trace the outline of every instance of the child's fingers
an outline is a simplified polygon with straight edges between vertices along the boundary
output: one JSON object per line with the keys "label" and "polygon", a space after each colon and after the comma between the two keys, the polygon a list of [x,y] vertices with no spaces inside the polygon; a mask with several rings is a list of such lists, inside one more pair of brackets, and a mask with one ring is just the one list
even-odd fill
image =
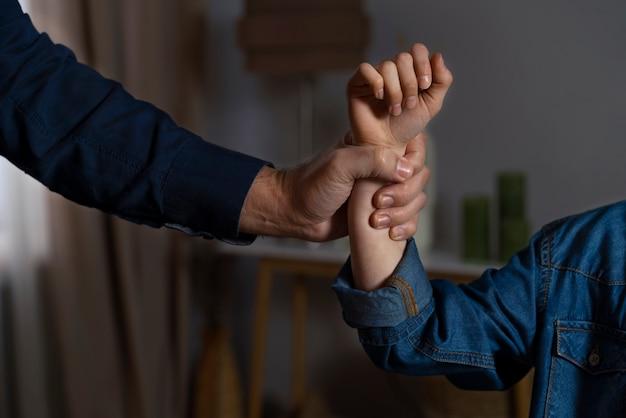
{"label": "child's fingers", "polygon": [[382,76],[370,63],[361,63],[348,84],[349,95],[365,96],[370,94],[380,100],[382,100],[384,96],[384,81]]}
{"label": "child's fingers", "polygon": [[417,77],[415,73],[413,56],[408,53],[401,53],[396,58],[396,65],[398,70],[402,92],[404,97],[404,106],[409,109],[415,108],[417,104],[418,86]]}
{"label": "child's fingers", "polygon": [[439,53],[435,53],[431,59],[431,65],[433,72],[433,81],[432,85],[428,90],[424,91],[424,97],[430,110],[433,115],[440,111],[447,93],[453,81],[453,76],[450,70],[446,67],[442,55]]}
{"label": "child's fingers", "polygon": [[380,67],[380,73],[382,74],[384,81],[385,98],[386,98],[390,113],[395,116],[399,116],[402,112],[402,104],[403,96],[397,66],[393,61],[384,61]]}
{"label": "child's fingers", "polygon": [[414,61],[414,70],[417,75],[420,90],[425,90],[430,88],[433,79],[429,54],[429,51],[426,46],[420,43],[415,43],[410,51]]}

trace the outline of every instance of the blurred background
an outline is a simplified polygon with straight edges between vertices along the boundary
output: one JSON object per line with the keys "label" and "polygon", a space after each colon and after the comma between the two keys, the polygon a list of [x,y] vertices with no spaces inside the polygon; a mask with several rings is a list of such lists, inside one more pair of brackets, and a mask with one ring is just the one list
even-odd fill
{"label": "blurred background", "polygon": [[[615,0],[599,2],[568,0],[515,2],[492,0],[478,2],[385,0],[246,0],[21,0],[39,29],[72,48],[81,60],[124,84],[131,93],[168,111],[181,124],[215,143],[288,167],[341,139],[347,128],[344,85],[360,60],[377,62],[422,41],[433,51],[442,51],[456,78],[445,108],[430,127],[429,162],[433,169],[429,211],[418,235],[431,275],[464,282],[478,276],[484,267],[501,265],[504,237],[514,246],[551,220],[622,199],[626,167],[626,77],[626,2]],[[2,160],[0,175],[0,418],[86,417],[493,417],[526,416],[529,388],[525,383],[506,393],[459,392],[441,378],[416,379],[385,375],[368,362],[354,331],[345,326],[329,284],[348,252],[345,241],[322,246],[262,239],[249,248],[233,248],[167,231],[135,226],[77,206],[51,194]],[[501,218],[507,202],[523,208],[517,220]],[[469,240],[466,233],[478,230],[479,242]]]}

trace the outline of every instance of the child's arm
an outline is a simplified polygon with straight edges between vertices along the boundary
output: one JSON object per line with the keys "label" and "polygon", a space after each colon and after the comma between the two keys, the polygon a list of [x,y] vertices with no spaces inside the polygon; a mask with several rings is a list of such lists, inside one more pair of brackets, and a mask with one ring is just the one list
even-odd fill
{"label": "child's arm", "polygon": [[[417,219],[402,208],[376,212],[376,216],[382,216],[388,220],[381,224],[382,229],[373,229],[368,222],[368,217],[372,212],[374,197],[379,198],[376,194],[386,183],[371,179],[358,181],[354,188],[349,203],[348,217],[350,234],[351,256],[354,277],[357,277],[357,287],[363,290],[372,290],[377,288],[391,275],[401,258],[405,247],[406,241],[396,238],[397,235],[414,235],[417,225]],[[418,190],[424,190],[429,180],[429,169],[424,167],[425,151],[425,135],[419,135],[405,147],[399,148],[395,151],[402,155],[416,154],[420,161],[417,167],[423,167],[420,172],[406,182],[416,182]],[[410,203],[420,210],[426,205],[426,195],[422,192],[416,200]],[[388,224],[393,216],[395,223],[405,222],[400,226],[389,230]],[[399,234],[398,228],[403,228],[402,234]],[[415,213],[414,209],[409,213]]]}
{"label": "child's arm", "polygon": [[[452,76],[439,53],[429,57],[429,52],[422,44],[416,44],[411,52],[398,55],[394,61],[386,61],[376,68],[368,64],[362,64],[350,82],[348,88],[350,107],[350,118],[354,145],[387,146],[392,148],[399,154],[405,154],[407,143],[418,136],[441,108],[446,93],[452,81]],[[377,230],[370,227],[368,220],[373,210],[372,200],[375,192],[384,185],[374,180],[361,180],[356,184],[349,202],[349,227],[352,257],[351,262],[356,287],[366,291],[379,288],[391,274],[400,261],[406,245],[406,241],[394,241],[386,228]],[[427,180],[427,171],[422,177],[422,181]],[[424,198],[415,204],[424,204]]]}

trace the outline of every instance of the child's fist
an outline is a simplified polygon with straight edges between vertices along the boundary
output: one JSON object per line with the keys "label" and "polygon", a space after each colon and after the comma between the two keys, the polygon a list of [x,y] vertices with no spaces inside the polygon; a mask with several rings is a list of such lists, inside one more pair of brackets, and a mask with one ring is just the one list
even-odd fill
{"label": "child's fist", "polygon": [[442,55],[437,53],[430,57],[428,49],[423,44],[415,44],[409,52],[401,53],[393,60],[387,60],[375,67],[367,63],[361,64],[348,84],[349,111],[353,137],[356,144],[364,144],[398,146],[403,145],[423,131],[432,118],[440,111],[446,94],[453,80],[452,74],[445,65]]}

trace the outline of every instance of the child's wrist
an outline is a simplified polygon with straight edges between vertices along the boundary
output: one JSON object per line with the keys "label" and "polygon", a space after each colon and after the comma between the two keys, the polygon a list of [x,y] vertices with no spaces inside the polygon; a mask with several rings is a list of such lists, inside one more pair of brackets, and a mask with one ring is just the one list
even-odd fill
{"label": "child's wrist", "polygon": [[348,131],[344,138],[344,145],[363,146],[377,146],[384,147],[388,148],[392,150],[399,156],[405,156],[407,144],[398,142],[393,139],[381,139],[377,141],[367,141],[361,140],[353,135],[352,131]]}

